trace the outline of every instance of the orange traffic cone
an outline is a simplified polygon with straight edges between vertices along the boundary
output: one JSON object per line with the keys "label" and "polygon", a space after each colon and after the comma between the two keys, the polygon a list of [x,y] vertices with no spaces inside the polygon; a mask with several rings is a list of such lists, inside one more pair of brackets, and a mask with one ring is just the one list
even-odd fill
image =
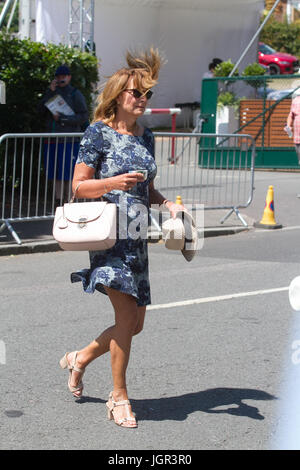
{"label": "orange traffic cone", "polygon": [[254,227],[259,228],[269,229],[273,229],[282,228],[282,225],[276,223],[274,213],[274,195],[273,186],[269,186],[267,194],[265,206],[263,216],[260,222],[256,222],[254,223]]}

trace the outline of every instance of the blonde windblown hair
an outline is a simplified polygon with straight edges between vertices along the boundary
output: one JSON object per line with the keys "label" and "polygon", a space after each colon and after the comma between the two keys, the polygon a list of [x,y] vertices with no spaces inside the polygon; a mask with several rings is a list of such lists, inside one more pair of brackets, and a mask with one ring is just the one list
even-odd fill
{"label": "blonde windblown hair", "polygon": [[128,82],[130,78],[134,78],[134,87],[141,91],[145,91],[151,88],[157,84],[160,67],[162,66],[163,60],[157,49],[151,48],[148,51],[137,53],[127,51],[126,58],[128,67],[122,68],[116,72],[109,78],[104,87],[97,100],[98,104],[95,110],[94,115],[93,122],[96,122],[100,120],[107,124],[111,122],[115,119],[117,108],[117,98],[127,87]]}

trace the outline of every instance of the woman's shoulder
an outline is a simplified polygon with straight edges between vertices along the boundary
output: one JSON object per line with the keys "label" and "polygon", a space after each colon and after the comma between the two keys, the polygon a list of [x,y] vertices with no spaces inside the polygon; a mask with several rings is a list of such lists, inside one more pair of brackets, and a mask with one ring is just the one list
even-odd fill
{"label": "woman's shoulder", "polygon": [[151,129],[147,127],[145,127],[142,135],[144,139],[151,140],[155,139],[154,138],[154,135]]}
{"label": "woman's shoulder", "polygon": [[85,132],[84,137],[92,139],[97,138],[105,139],[111,128],[103,122],[101,121],[95,121],[90,124],[87,128]]}
{"label": "woman's shoulder", "polygon": [[144,129],[144,130],[143,134],[152,135],[153,135],[153,133],[151,129],[147,127],[142,128]]}
{"label": "woman's shoulder", "polygon": [[89,125],[85,131],[81,140],[81,145],[84,145],[85,147],[90,146],[96,146],[97,148],[102,147],[103,144],[105,140],[105,134],[103,131],[104,122],[98,121],[97,122],[93,122]]}
{"label": "woman's shoulder", "polygon": [[105,125],[106,128],[107,126],[102,122],[104,121],[98,120],[100,121],[95,121],[91,123],[89,127],[94,131],[101,131]]}
{"label": "woman's shoulder", "polygon": [[153,140],[154,138],[154,137],[153,133],[151,129],[147,127],[144,127],[142,135],[144,138]]}

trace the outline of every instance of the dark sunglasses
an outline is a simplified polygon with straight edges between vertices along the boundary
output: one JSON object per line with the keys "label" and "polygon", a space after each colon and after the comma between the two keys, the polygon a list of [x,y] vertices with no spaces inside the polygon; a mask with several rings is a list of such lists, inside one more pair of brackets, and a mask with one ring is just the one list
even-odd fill
{"label": "dark sunglasses", "polygon": [[147,100],[148,100],[153,96],[153,92],[150,90],[149,90],[145,93],[143,93],[136,89],[126,89],[123,91],[127,91],[131,93],[133,97],[137,99],[141,97],[142,96],[146,96]]}

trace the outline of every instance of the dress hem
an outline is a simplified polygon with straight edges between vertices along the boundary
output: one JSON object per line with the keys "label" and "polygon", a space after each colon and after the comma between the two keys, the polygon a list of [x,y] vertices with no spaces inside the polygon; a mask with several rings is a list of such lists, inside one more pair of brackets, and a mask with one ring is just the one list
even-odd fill
{"label": "dress hem", "polygon": [[71,283],[82,282],[84,292],[92,294],[97,290],[99,292],[105,294],[103,295],[108,295],[103,287],[104,286],[114,289],[120,292],[131,296],[135,298],[138,306],[146,306],[151,304],[151,301],[146,303],[139,303],[139,299],[137,295],[134,295],[131,291],[130,293],[121,288],[116,289],[110,285],[103,283],[98,282],[93,286],[88,285],[84,285],[85,278],[79,274],[77,273],[71,273]]}

